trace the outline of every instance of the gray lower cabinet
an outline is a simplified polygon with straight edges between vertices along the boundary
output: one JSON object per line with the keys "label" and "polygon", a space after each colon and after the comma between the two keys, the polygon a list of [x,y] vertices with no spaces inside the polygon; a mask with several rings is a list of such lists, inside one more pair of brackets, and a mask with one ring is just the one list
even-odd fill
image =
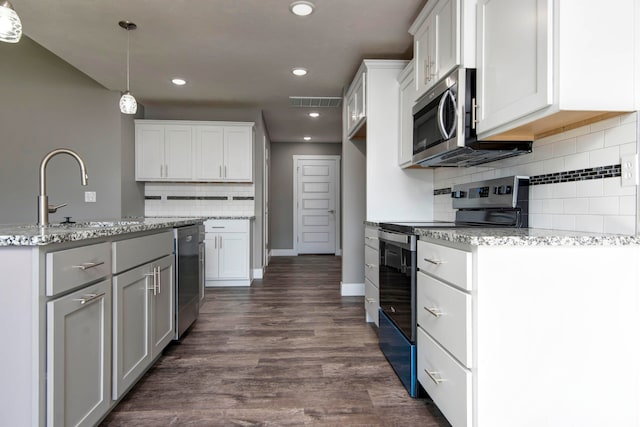
{"label": "gray lower cabinet", "polygon": [[174,335],[175,324],[174,319],[175,294],[174,289],[174,257],[169,255],[113,277],[113,386],[112,391],[114,400],[119,399],[139,378],[172,339]]}
{"label": "gray lower cabinet", "polygon": [[111,354],[111,278],[107,279],[46,303],[47,329],[47,355],[46,359],[47,373],[47,426],[94,426],[110,408],[111,402],[110,390]]}

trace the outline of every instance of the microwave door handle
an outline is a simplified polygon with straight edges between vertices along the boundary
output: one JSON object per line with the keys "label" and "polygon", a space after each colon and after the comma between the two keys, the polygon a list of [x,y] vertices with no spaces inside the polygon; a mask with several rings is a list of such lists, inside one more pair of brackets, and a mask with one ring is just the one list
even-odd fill
{"label": "microwave door handle", "polygon": [[456,106],[456,102],[451,90],[447,90],[443,95],[440,100],[437,113],[438,117],[438,123],[439,129],[444,139],[446,140],[450,139],[454,132],[457,124],[457,118],[455,113],[454,115],[454,119],[450,130],[445,129],[444,118],[444,108],[448,98],[450,97],[453,104],[453,111],[457,110]]}

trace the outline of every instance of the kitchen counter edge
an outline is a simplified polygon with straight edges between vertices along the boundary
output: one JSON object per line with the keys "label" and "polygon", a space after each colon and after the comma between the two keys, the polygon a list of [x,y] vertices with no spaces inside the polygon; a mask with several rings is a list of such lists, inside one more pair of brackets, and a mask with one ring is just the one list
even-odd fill
{"label": "kitchen counter edge", "polygon": [[[164,218],[154,217],[150,217],[135,221],[115,221],[124,223],[111,226],[98,225],[94,226],[75,225],[67,227],[58,224],[50,227],[40,227],[36,225],[0,225],[0,247],[31,246],[41,246],[66,242],[79,241],[97,238],[121,235],[131,233],[174,228],[189,225],[203,223],[208,217],[168,217]],[[97,224],[102,221],[91,221]]]}
{"label": "kitchen counter edge", "polygon": [[640,245],[640,236],[597,233],[528,228],[478,228],[437,229],[417,228],[416,232],[421,239],[426,238],[474,246],[543,246],[550,247],[573,246],[635,246]]}

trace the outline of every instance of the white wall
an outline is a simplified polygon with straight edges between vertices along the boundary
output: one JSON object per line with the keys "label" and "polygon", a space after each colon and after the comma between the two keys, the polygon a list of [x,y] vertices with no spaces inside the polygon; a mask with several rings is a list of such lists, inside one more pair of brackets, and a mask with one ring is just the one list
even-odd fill
{"label": "white wall", "polygon": [[[634,112],[534,141],[532,154],[494,162],[483,166],[467,168],[435,168],[435,190],[451,188],[454,184],[513,175],[526,175],[534,178],[530,193],[530,227],[537,228],[627,234],[636,234],[637,196],[637,187],[622,186],[620,176],[597,179],[584,179],[592,173],[606,173],[601,167],[620,166],[622,154],[637,153],[638,139],[638,114]],[[436,220],[452,220],[454,215],[451,205],[450,194],[435,195],[434,216]],[[550,181],[566,181],[554,183]]]}

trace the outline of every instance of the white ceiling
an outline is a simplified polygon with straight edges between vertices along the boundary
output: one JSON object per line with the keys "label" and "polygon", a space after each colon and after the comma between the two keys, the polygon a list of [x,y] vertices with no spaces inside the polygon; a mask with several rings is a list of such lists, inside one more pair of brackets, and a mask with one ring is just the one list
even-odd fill
{"label": "white ceiling", "polygon": [[[131,91],[140,103],[148,105],[168,104],[258,108],[263,110],[271,140],[277,142],[302,141],[303,135],[310,135],[316,142],[341,142],[341,108],[320,108],[321,118],[311,119],[306,115],[309,109],[289,107],[288,96],[341,96],[343,88],[349,84],[362,59],[411,58],[412,40],[407,30],[427,0],[314,0],[316,11],[308,17],[297,17],[289,11],[290,0],[11,0],[22,21],[24,33],[110,90],[120,91],[126,87],[126,31],[118,26],[118,21],[127,20],[137,23],[138,29],[131,32]],[[309,69],[309,75],[295,79],[290,72],[295,65]],[[189,82],[186,86],[176,87],[169,82],[172,77],[183,77]]]}

